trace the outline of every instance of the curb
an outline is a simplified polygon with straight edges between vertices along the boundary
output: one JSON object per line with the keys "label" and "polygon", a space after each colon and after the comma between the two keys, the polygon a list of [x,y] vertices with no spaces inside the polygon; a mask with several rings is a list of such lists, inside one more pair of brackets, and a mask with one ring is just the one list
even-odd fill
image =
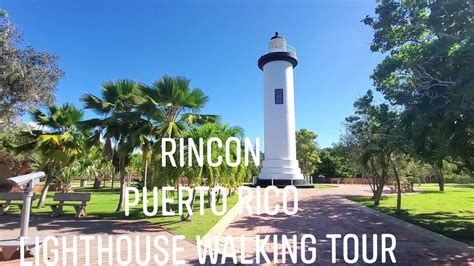
{"label": "curb", "polygon": [[238,213],[238,209],[240,204],[242,200],[246,200],[249,196],[247,195],[241,198],[211,229],[202,237],[202,240],[204,240],[211,237],[218,237],[222,235],[228,227],[235,219],[239,214]]}

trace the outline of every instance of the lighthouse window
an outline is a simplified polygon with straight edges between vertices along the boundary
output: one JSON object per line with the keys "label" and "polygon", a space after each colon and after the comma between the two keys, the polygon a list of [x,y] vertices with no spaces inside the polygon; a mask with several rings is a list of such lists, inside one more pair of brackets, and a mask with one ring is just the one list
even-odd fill
{"label": "lighthouse window", "polygon": [[283,104],[283,89],[275,89],[275,104]]}

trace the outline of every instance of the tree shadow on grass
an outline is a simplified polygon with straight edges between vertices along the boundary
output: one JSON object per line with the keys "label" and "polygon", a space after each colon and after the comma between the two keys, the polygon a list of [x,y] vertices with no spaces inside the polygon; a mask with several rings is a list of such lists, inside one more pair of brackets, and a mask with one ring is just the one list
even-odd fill
{"label": "tree shadow on grass", "polygon": [[431,190],[424,190],[423,189],[422,194],[440,194],[440,195],[448,193],[456,193],[454,194],[460,193],[464,193],[467,191],[463,189],[453,190],[455,189],[447,191]]}
{"label": "tree shadow on grass", "polygon": [[119,195],[117,194],[121,191],[117,188],[113,188],[115,189],[109,188],[101,188],[97,189],[89,187],[85,188],[76,188],[75,187],[74,192],[88,193],[92,193],[92,194],[96,193],[107,194],[112,194]]}
{"label": "tree shadow on grass", "polygon": [[[462,212],[463,215],[458,215],[459,213],[455,212],[443,211],[420,213],[415,213],[402,209],[400,214],[396,214],[396,207],[378,206],[374,206],[373,200],[368,197],[346,197],[349,199],[369,207],[414,224],[443,235],[466,243],[470,245],[474,245],[474,212]],[[440,194],[445,192],[435,191],[424,191],[423,194]],[[449,193],[461,193],[464,191],[449,191]]]}
{"label": "tree shadow on grass", "polygon": [[406,210],[402,210],[400,214],[396,214],[396,208],[392,207],[377,207],[373,208],[395,217],[409,222],[424,228],[446,236],[466,243],[470,245],[474,245],[474,225],[473,221],[474,217],[466,216],[460,216],[450,212],[445,212],[441,211],[432,213],[425,213],[413,214]]}
{"label": "tree shadow on grass", "polygon": [[[88,217],[79,219],[69,216],[65,216],[53,218],[43,215],[36,215],[31,217],[30,222],[30,228],[37,228],[40,236],[42,231],[48,231],[55,230],[55,235],[68,234],[72,234],[76,235],[83,234],[122,234],[125,232],[141,232],[145,231],[156,232],[160,231],[159,227],[148,226],[150,223],[146,221],[133,221],[96,219],[96,217]],[[9,215],[0,217],[0,231],[5,230],[11,230],[19,232],[20,225],[20,221],[19,217]]]}

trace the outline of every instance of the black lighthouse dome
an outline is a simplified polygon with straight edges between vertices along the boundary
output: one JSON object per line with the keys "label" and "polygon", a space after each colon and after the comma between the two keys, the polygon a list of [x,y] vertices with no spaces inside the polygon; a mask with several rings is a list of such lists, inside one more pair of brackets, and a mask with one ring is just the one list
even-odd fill
{"label": "black lighthouse dome", "polygon": [[263,66],[267,63],[274,61],[286,61],[291,63],[296,68],[298,61],[295,48],[287,43],[287,41],[276,31],[275,34],[270,40],[268,48],[268,52],[259,58],[258,63],[258,67],[263,71]]}
{"label": "black lighthouse dome", "polygon": [[284,38],[280,36],[278,32],[275,32],[275,34],[271,39],[271,40],[279,38],[280,39],[284,39]]}

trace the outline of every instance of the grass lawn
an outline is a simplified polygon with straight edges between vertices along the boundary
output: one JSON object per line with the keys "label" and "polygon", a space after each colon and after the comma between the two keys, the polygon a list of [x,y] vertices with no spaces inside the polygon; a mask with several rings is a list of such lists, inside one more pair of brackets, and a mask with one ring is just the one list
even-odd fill
{"label": "grass lawn", "polygon": [[445,192],[439,192],[437,184],[429,184],[427,185],[415,186],[415,189],[423,190],[420,194],[402,195],[402,213],[399,217],[394,213],[396,206],[396,196],[385,196],[381,199],[380,206],[375,207],[372,200],[368,197],[350,197],[348,198],[359,203],[420,226],[433,231],[472,245],[474,244],[474,184],[446,184],[445,188]]}
{"label": "grass lawn", "polygon": [[[95,216],[105,219],[121,219],[146,220],[159,225],[177,234],[185,236],[189,240],[194,241],[197,235],[203,236],[220,220],[221,216],[215,216],[207,206],[207,194],[205,198],[205,213],[201,216],[199,213],[199,198],[197,195],[194,207],[194,214],[191,222],[182,222],[179,215],[171,216],[161,216],[161,191],[159,191],[157,199],[159,207],[157,216],[153,217],[148,217],[144,215],[141,203],[136,207],[132,208],[129,217],[125,216],[124,212],[115,212],[119,197],[119,189],[102,188],[98,190],[90,188],[76,188],[74,192],[91,192],[91,199],[86,209],[88,215]],[[33,204],[32,215],[50,215],[52,212],[49,206],[39,209],[36,208],[37,199]],[[236,203],[238,199],[237,195],[232,195],[227,198],[227,210],[230,210]],[[66,215],[74,215],[75,211],[73,207],[64,207]],[[50,192],[47,197],[46,204],[51,203],[54,192]],[[153,201],[151,192],[147,195],[150,205]],[[173,209],[176,213],[178,209],[177,204],[171,205]],[[12,212],[14,213],[19,211],[16,206],[12,206]],[[222,205],[222,196],[218,208],[220,212]],[[152,211],[152,206],[148,206],[149,211]],[[177,202],[175,194],[175,202]]]}
{"label": "grass lawn", "polygon": [[314,188],[319,189],[335,188],[337,188],[337,186],[331,185],[320,184],[316,184],[315,183]]}

